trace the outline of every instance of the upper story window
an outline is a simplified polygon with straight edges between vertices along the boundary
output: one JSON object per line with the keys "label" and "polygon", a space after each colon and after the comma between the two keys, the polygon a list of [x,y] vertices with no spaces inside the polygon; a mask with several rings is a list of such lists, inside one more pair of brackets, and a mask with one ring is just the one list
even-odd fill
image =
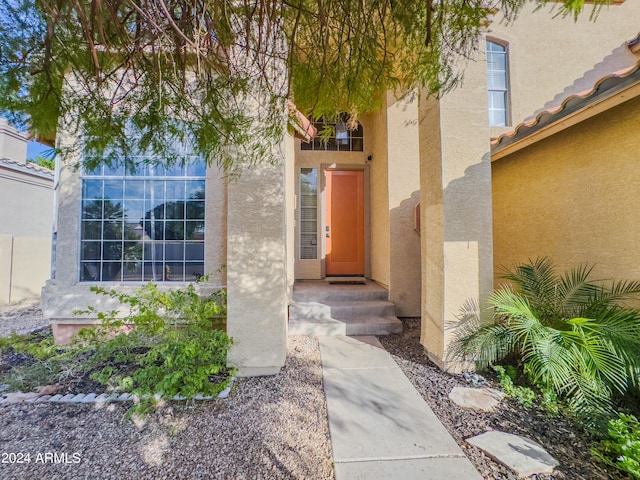
{"label": "upper story window", "polygon": [[141,164],[134,174],[104,166],[83,175],[82,182],[80,281],[194,281],[204,274],[205,170],[204,162],[194,162],[190,165],[167,168]]}
{"label": "upper story window", "polygon": [[510,124],[509,111],[509,103],[508,54],[507,47],[499,43],[493,41],[487,40],[486,44],[487,56],[488,109],[490,126],[505,126]]}
{"label": "upper story window", "polygon": [[[328,151],[363,151],[364,142],[362,125],[358,122],[356,129],[349,129],[347,125],[347,116],[343,115],[341,119],[337,122],[314,121],[313,124],[319,134],[308,143],[302,141],[301,146],[301,150]],[[323,131],[328,131],[332,134],[328,136],[323,135]]]}

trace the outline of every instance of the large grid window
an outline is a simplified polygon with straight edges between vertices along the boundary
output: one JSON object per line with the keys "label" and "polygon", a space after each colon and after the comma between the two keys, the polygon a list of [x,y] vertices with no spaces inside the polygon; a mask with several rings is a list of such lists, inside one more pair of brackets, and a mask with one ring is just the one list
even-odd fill
{"label": "large grid window", "polygon": [[300,259],[317,259],[317,254],[318,248],[317,244],[318,216],[318,176],[316,168],[301,168],[300,173],[300,208],[299,212],[300,246]]}
{"label": "large grid window", "polygon": [[193,281],[204,275],[205,164],[195,161],[185,166],[164,167],[140,164],[135,174],[127,173],[120,169],[103,166],[92,172],[84,173],[82,180],[81,244],[80,261],[80,281]]}
{"label": "large grid window", "polygon": [[[335,123],[331,123],[322,121],[312,122],[319,133],[310,143],[301,142],[301,150],[327,151],[363,151],[364,144],[363,131],[362,125],[359,122],[357,128],[351,130],[347,126],[347,116],[343,115],[342,119]],[[327,138],[321,134],[326,129],[331,129],[331,135]]]}
{"label": "large grid window", "polygon": [[505,126],[509,124],[509,117],[508,76],[508,67],[507,48],[499,43],[493,42],[488,40],[486,44],[487,52],[487,71],[488,93],[489,122],[490,126]]}

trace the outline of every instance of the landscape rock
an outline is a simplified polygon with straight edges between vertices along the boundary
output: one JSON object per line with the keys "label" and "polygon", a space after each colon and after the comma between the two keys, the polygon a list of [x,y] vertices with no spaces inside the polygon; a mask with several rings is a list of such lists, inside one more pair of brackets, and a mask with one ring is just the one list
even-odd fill
{"label": "landscape rock", "polygon": [[523,478],[538,474],[551,473],[560,463],[554,458],[537,443],[525,437],[498,431],[490,431],[474,437],[467,439],[468,443],[480,449],[493,459],[511,469]]}
{"label": "landscape rock", "polygon": [[60,388],[58,384],[53,384],[51,385],[39,386],[35,388],[35,391],[39,393],[38,394],[42,396],[47,395],[54,395],[58,392]]}
{"label": "landscape rock", "polygon": [[28,400],[36,398],[40,396],[37,392],[10,392],[4,394],[5,399],[4,403],[16,403],[25,402]]}
{"label": "landscape rock", "polygon": [[468,408],[485,411],[486,412],[492,411],[500,402],[505,397],[504,393],[498,390],[490,388],[470,388],[455,386],[449,394],[449,398],[457,405],[463,408]]}

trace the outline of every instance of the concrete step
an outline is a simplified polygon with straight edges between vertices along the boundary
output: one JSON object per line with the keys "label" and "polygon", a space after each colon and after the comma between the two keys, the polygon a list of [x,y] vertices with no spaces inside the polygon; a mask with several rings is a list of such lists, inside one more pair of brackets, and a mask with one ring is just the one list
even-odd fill
{"label": "concrete step", "polygon": [[386,317],[395,315],[395,305],[391,302],[379,300],[355,301],[346,301],[295,302],[290,306],[289,313],[290,320],[348,319],[354,317]]}
{"label": "concrete step", "polygon": [[385,317],[357,317],[345,319],[309,319],[301,320],[289,319],[288,335],[331,336],[341,336],[348,335],[353,336],[384,335],[395,333],[400,333],[402,330],[402,324],[400,320],[392,315]]}
{"label": "concrete step", "polygon": [[293,292],[293,302],[308,302],[315,301],[319,302],[328,301],[351,301],[388,300],[388,294],[387,290],[373,282],[366,280],[364,285],[332,285],[327,281],[302,281],[295,284]]}

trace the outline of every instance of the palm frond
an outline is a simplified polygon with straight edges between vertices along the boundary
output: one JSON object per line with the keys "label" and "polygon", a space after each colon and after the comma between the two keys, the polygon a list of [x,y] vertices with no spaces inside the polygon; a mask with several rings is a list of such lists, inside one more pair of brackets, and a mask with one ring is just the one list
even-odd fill
{"label": "palm frond", "polygon": [[514,340],[510,330],[505,324],[493,324],[476,327],[478,328],[455,340],[452,347],[452,354],[465,360],[475,362],[478,368],[483,368],[503,358],[514,349]]}
{"label": "palm frond", "polygon": [[564,275],[559,278],[556,295],[558,312],[562,312],[563,316],[574,316],[574,312],[587,302],[588,303],[598,290],[598,287],[588,281],[590,275],[593,269],[593,266],[581,265],[572,269]]}

